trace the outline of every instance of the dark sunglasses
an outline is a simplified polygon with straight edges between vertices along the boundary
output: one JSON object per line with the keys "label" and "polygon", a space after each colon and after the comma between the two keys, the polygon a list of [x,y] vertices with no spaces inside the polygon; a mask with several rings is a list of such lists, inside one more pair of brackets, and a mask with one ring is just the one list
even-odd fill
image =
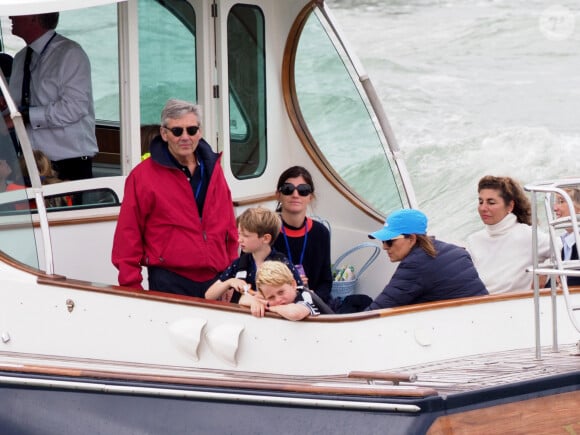
{"label": "dark sunglasses", "polygon": [[[182,127],[172,127],[174,128],[162,127],[164,128],[172,133],[175,137],[179,137],[183,134],[184,128]],[[192,136],[196,135],[199,130],[200,126],[189,126],[185,128],[185,130],[189,136]]]}
{"label": "dark sunglasses", "polygon": [[391,248],[392,247],[395,240],[397,240],[410,237],[409,236],[409,235],[404,234],[399,236],[393,238],[393,239],[388,240],[381,242],[389,248]]}
{"label": "dark sunglasses", "polygon": [[285,183],[278,189],[280,193],[286,196],[293,194],[294,190],[297,190],[299,195],[305,197],[312,193],[312,187],[308,184],[300,184],[296,186],[290,183]]}

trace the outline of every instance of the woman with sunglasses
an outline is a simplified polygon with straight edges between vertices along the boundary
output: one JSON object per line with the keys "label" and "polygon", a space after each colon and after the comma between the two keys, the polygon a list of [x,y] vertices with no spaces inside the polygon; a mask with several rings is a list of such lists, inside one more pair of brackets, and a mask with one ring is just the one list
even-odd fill
{"label": "woman with sunglasses", "polygon": [[392,213],[387,217],[384,227],[373,233],[369,234],[369,238],[381,240],[391,262],[400,262],[389,283],[366,310],[372,310],[442,300],[487,295],[488,292],[480,279],[469,254],[464,248],[440,241],[427,236],[427,217],[420,210],[404,209]]}
{"label": "woman with sunglasses", "polygon": [[303,166],[293,166],[284,171],[279,178],[276,190],[276,197],[278,201],[277,210],[280,214],[282,221],[281,231],[274,244],[274,249],[285,254],[291,262],[299,271],[304,284],[314,291],[325,302],[329,302],[332,283],[330,252],[330,235],[328,229],[321,223],[306,216],[308,206],[314,198],[314,186],[311,175]]}

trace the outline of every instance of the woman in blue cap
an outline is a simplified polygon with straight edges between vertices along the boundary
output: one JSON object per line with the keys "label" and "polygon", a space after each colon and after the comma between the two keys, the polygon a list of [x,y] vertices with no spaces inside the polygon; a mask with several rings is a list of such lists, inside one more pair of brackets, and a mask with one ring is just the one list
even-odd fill
{"label": "woman in blue cap", "polygon": [[369,238],[380,240],[391,261],[400,263],[389,283],[366,310],[370,310],[449,299],[485,295],[489,293],[480,279],[469,254],[465,249],[455,245],[436,240],[426,235],[427,225],[427,217],[421,211],[413,209],[404,209],[390,213],[382,229],[370,234]]}

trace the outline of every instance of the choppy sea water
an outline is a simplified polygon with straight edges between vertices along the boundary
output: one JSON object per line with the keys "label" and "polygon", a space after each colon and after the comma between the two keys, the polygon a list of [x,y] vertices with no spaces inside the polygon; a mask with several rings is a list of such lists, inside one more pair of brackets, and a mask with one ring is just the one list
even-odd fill
{"label": "choppy sea water", "polygon": [[540,179],[580,176],[580,49],[580,4],[576,1],[516,0],[425,0],[395,1],[373,0],[329,0],[328,5],[362,61],[381,98],[405,158],[421,209],[429,216],[430,232],[445,240],[462,243],[470,233],[482,227],[477,212],[477,181],[485,174],[512,176],[525,184]]}

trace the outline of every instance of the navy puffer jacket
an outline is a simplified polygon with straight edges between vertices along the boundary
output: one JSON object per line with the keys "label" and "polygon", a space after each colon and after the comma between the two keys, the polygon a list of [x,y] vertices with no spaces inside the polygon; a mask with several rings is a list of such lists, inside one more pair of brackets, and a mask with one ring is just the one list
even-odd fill
{"label": "navy puffer jacket", "polygon": [[434,240],[434,246],[437,252],[435,257],[430,256],[421,248],[416,245],[400,263],[391,280],[376,299],[372,303],[367,310],[371,310],[435,301],[465,297],[487,295],[488,291],[480,279],[469,254],[465,249],[458,246],[440,241]]}

